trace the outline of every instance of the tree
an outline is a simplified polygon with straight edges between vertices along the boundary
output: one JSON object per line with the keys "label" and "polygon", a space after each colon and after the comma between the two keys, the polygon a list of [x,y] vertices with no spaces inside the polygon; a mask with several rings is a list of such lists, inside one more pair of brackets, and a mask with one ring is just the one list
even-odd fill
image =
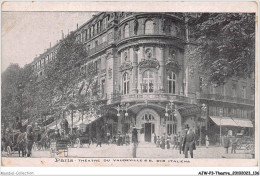
{"label": "tree", "polygon": [[190,36],[195,42],[197,46],[195,51],[199,62],[199,65],[205,74],[205,75],[209,75],[208,81],[217,85],[225,83],[229,78],[233,77],[246,78],[251,76],[255,68],[255,14],[251,13],[201,13],[197,14],[188,14],[188,21],[190,28]]}

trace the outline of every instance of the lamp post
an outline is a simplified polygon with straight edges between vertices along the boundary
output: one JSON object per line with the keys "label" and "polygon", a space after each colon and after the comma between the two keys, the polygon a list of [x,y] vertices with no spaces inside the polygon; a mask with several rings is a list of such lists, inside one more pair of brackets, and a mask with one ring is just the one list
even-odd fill
{"label": "lamp post", "polygon": [[168,113],[170,110],[170,115],[173,114],[175,118],[177,115],[175,105],[173,102],[173,100],[169,100],[171,101],[167,104],[166,103],[165,112],[165,132],[167,132],[167,129],[166,122],[169,115]]}
{"label": "lamp post", "polygon": [[128,107],[131,105],[128,103],[124,104],[122,104],[118,105],[117,110],[117,117],[120,117],[120,111],[123,112],[125,111],[124,116],[125,118],[128,117],[129,113],[128,115]]}
{"label": "lamp post", "polygon": [[117,108],[118,114],[117,112],[117,117],[121,116],[120,115],[120,110],[121,112],[125,111],[125,112],[124,116],[127,117],[129,116],[127,115],[129,115],[127,111],[128,111],[128,108],[130,104],[128,103],[126,104],[119,104]]}
{"label": "lamp post", "polygon": [[219,110],[220,118],[220,147],[222,144],[221,140],[222,142],[222,123],[221,123],[223,116],[223,110],[221,109]]}
{"label": "lamp post", "polygon": [[[203,113],[204,116],[205,113],[207,108],[206,104],[203,103],[201,107],[201,109]],[[200,135],[199,146],[201,146],[202,137],[201,132],[202,120],[200,120]]]}

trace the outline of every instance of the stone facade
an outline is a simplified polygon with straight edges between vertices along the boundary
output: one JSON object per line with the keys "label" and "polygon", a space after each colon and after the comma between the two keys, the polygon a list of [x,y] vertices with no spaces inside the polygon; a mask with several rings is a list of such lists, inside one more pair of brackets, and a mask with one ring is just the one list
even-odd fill
{"label": "stone facade", "polygon": [[[191,61],[190,56],[190,52],[194,46],[189,43],[183,15],[174,13],[131,13],[109,12],[101,12],[76,30],[77,40],[83,43],[88,53],[88,57],[86,63],[82,64],[80,71],[86,71],[88,63],[97,63],[97,71],[98,83],[106,103],[113,109],[120,107],[120,116],[117,117],[117,112],[113,113],[107,114],[102,117],[108,125],[108,130],[112,135],[118,132],[127,133],[134,126],[140,129],[139,136],[141,141],[145,141],[149,142],[153,141],[152,134],[161,135],[169,133],[174,134],[181,132],[186,123],[197,132],[203,128],[205,134],[207,132],[210,120],[209,115],[219,115],[213,113],[212,107],[236,108],[236,112],[242,110],[244,114],[240,118],[250,118],[250,114],[254,108],[253,97],[251,90],[252,80],[231,80],[220,93],[220,87],[213,89],[208,86],[203,86],[201,77],[205,75],[199,71],[196,64]],[[32,63],[39,74],[41,64],[48,54],[54,52],[50,57],[55,59],[55,46],[39,57]],[[173,102],[176,110],[168,111],[169,117],[165,118],[166,108],[170,101]],[[233,97],[228,99],[226,95],[230,95],[233,91],[232,87],[235,83],[237,87],[237,94]],[[202,102],[207,105],[206,114],[202,114],[201,109]],[[90,128],[98,128],[98,124],[93,121]],[[243,89],[243,98],[234,98],[241,94],[238,92]],[[228,112],[234,110],[223,110]],[[218,96],[222,97],[219,101]],[[124,115],[127,111],[128,116]]]}

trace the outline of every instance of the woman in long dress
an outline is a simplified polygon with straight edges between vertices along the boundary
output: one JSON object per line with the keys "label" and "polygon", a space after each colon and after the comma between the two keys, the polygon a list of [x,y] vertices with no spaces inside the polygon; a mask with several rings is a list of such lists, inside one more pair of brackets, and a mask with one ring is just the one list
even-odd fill
{"label": "woman in long dress", "polygon": [[205,138],[206,140],[206,148],[208,148],[209,144],[209,139],[207,134]]}

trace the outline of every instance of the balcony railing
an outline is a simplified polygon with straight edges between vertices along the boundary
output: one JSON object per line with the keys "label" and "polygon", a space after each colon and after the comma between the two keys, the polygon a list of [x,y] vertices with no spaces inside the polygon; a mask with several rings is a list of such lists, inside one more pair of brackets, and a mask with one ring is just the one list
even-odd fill
{"label": "balcony railing", "polygon": [[199,99],[204,99],[213,100],[220,101],[224,101],[232,103],[238,103],[245,104],[254,105],[254,100],[241,98],[239,97],[224,96],[219,94],[200,94],[198,98]]}
{"label": "balcony railing", "polygon": [[87,51],[87,52],[89,56],[92,55],[101,50],[108,46],[108,42],[103,42],[105,43],[102,43],[91,49]]}
{"label": "balcony railing", "polygon": [[111,95],[113,103],[121,101],[123,102],[126,101],[135,101],[142,100],[140,101],[148,100],[163,101],[167,101],[171,100],[186,103],[192,103],[192,98],[180,95],[165,93],[152,93],[134,94],[126,94],[122,95],[121,93],[115,93]]}

